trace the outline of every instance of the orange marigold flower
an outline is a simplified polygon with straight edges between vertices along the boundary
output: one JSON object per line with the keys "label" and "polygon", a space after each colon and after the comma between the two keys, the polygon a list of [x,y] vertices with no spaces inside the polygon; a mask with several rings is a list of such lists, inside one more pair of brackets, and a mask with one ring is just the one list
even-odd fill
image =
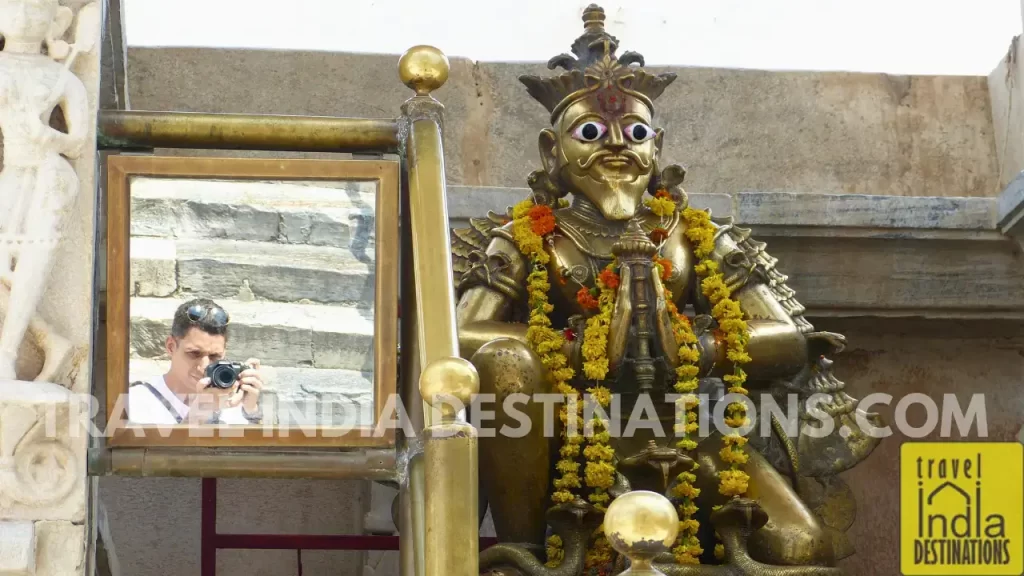
{"label": "orange marigold flower", "polygon": [[543,205],[537,205],[529,209],[528,214],[531,224],[531,228],[533,232],[541,236],[548,234],[554,230],[556,221],[550,207]]}
{"label": "orange marigold flower", "polygon": [[661,257],[655,259],[655,262],[660,265],[661,269],[661,280],[667,282],[672,272],[672,265],[671,261],[665,258],[659,258]]}
{"label": "orange marigold flower", "polygon": [[609,268],[605,268],[599,275],[600,280],[608,289],[613,290],[618,288],[620,280],[618,275],[614,271]]}
{"label": "orange marigold flower", "polygon": [[657,245],[666,240],[668,236],[668,232],[664,228],[658,227],[651,231],[649,236],[652,242]]}
{"label": "orange marigold flower", "polygon": [[584,310],[599,309],[599,301],[591,294],[590,290],[583,286],[577,293],[577,301]]}
{"label": "orange marigold flower", "polygon": [[655,197],[658,198],[671,199],[671,196],[667,189],[662,188],[662,189],[657,190]]}

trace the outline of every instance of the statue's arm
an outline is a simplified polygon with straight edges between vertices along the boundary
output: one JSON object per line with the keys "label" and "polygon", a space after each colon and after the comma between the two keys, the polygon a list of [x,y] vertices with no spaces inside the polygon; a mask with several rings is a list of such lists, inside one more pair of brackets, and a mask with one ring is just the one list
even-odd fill
{"label": "statue's arm", "polygon": [[[62,134],[61,143],[62,153],[72,157],[77,157],[87,140],[90,124],[90,110],[87,93],[83,84],[75,77],[66,83],[62,97],[58,104],[63,111],[68,129],[67,135]],[[68,70],[65,74],[72,74]]]}
{"label": "statue's arm", "polygon": [[[746,350],[752,361],[742,367],[754,381],[790,377],[801,371],[808,363],[808,342],[794,318],[786,311],[758,269],[758,265],[726,234],[722,234],[716,243],[715,257],[724,276],[732,288],[732,296],[739,304],[745,315],[749,337]],[[733,365],[727,358],[727,345],[713,330],[700,335],[700,345],[702,352],[701,371],[712,376],[719,376],[733,372]],[[697,284],[693,292],[695,309],[702,313],[711,314],[710,305]]]}
{"label": "statue's arm", "polygon": [[501,229],[493,231],[493,237],[486,251],[478,256],[476,262],[461,280],[463,291],[456,308],[456,317],[459,334],[460,355],[469,359],[481,346],[496,338],[512,338],[526,343],[527,324],[510,322],[514,308],[526,296],[525,281],[528,274],[527,263],[509,237]]}

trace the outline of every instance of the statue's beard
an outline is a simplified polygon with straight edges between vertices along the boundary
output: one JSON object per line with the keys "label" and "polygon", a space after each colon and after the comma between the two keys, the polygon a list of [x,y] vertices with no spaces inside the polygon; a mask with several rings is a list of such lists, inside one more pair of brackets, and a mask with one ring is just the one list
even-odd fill
{"label": "statue's beard", "polygon": [[582,160],[577,160],[575,166],[564,165],[560,173],[562,185],[575,195],[580,194],[592,202],[606,219],[616,221],[631,219],[636,213],[650,180],[652,161],[644,159],[633,151],[627,149],[618,154],[632,161],[631,170],[624,170],[618,173],[601,171],[594,165],[600,160],[613,155],[611,151],[601,150]]}

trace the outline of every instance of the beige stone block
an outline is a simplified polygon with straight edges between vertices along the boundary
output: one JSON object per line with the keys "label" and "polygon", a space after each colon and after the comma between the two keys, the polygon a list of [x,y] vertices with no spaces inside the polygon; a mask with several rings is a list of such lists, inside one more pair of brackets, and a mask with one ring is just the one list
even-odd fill
{"label": "beige stone block", "polygon": [[34,576],[72,576],[81,574],[85,561],[86,533],[84,525],[63,521],[41,521],[36,523],[37,538],[36,557],[36,571]]}
{"label": "beige stone block", "polygon": [[177,290],[176,251],[175,241],[155,238],[132,238],[130,242],[130,252],[131,256],[130,269],[132,293],[135,296],[143,296],[162,297],[169,296]]}
{"label": "beige stone block", "polygon": [[0,521],[0,576],[31,576],[35,574],[35,559],[36,537],[34,523],[25,521],[17,522],[6,522]]}
{"label": "beige stone block", "polygon": [[[81,427],[81,418],[87,415],[66,389],[56,384],[34,382],[0,381],[0,519],[23,520],[62,520],[83,522],[85,518],[87,430]],[[72,427],[72,417],[77,424]]]}

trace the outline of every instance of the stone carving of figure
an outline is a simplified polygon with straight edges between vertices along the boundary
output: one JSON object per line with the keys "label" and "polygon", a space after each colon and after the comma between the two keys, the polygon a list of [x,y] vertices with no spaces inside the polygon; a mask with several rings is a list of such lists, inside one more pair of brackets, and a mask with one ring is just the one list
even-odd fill
{"label": "stone carving of figure", "polygon": [[[80,9],[75,42],[71,47],[61,39],[73,20],[73,11],[54,0],[0,0],[0,34],[5,39],[0,57],[0,129],[3,135],[3,167],[0,173],[0,310],[4,319],[0,335],[0,379],[15,379],[16,356],[27,333],[46,356],[36,381],[53,381],[72,352],[70,343],[35,316],[62,232],[65,215],[79,191],[78,176],[67,158],[77,158],[87,142],[90,115],[86,88],[70,69],[77,54],[90,51],[98,29],[99,7],[95,2]],[[69,130],[65,133],[50,127],[50,117],[59,106]]]}

